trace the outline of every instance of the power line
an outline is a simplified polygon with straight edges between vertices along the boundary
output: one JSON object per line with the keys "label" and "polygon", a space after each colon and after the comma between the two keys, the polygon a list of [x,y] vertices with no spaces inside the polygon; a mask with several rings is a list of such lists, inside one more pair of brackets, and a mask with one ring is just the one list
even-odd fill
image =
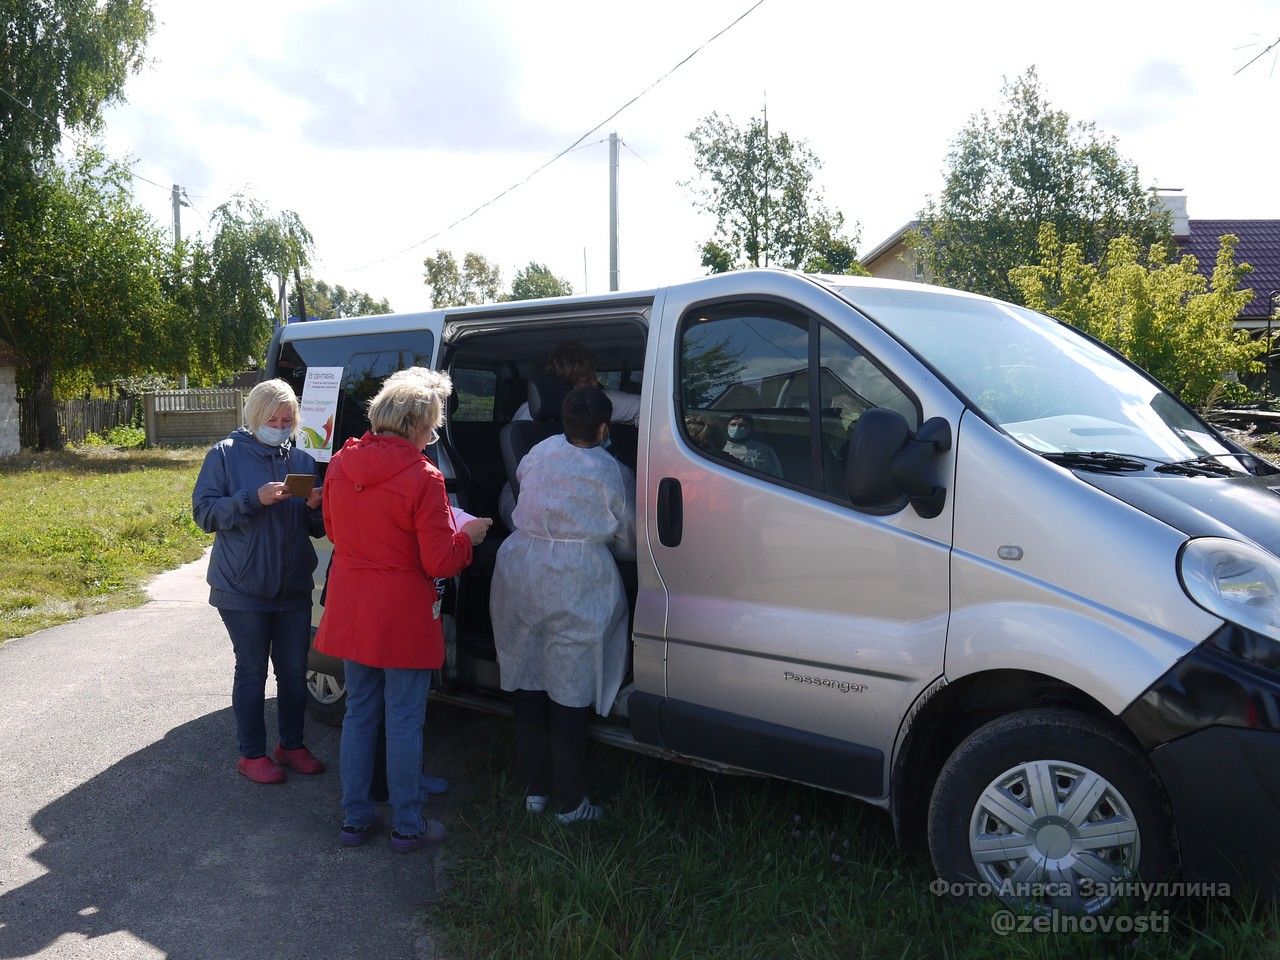
{"label": "power line", "polygon": [[1280,45],[1280,39],[1279,37],[1249,61],[1233,73],[1233,76],[1237,75],[1250,66],[1269,52],[1278,45]]}
{"label": "power line", "polygon": [[639,160],[647,165],[649,162],[646,158],[639,154],[631,145],[621,138],[619,138],[619,142]]}
{"label": "power line", "polygon": [[[58,131],[60,137],[65,136],[73,142],[77,147],[84,147],[84,142],[57,123],[35,111],[32,107],[6,88],[0,85],[0,93],[5,94],[8,98],[45,124]],[[128,169],[129,174],[136,179],[164,190],[168,191],[172,188],[156,182]]]}
{"label": "power line", "polygon": [[762,5],[766,0],[757,0],[751,6],[729,23],[604,119],[588,130],[567,147],[537,167],[521,180],[513,184],[444,228],[417,242],[377,260],[355,267],[349,268],[347,272],[357,272],[386,262],[425,245],[470,219],[505,196],[528,182],[539,173],[581,145],[586,138],[599,130],[677,71],[708,46],[735,26]]}

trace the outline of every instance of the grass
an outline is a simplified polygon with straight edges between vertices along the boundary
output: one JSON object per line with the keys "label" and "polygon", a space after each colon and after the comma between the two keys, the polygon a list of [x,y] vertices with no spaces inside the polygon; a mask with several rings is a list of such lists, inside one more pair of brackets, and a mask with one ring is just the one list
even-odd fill
{"label": "grass", "polygon": [[138,604],[145,599],[140,585],[147,577],[198,557],[210,539],[197,528],[190,516],[190,495],[204,450],[115,450],[101,446],[57,453],[25,453],[0,461],[0,642],[85,615]]}
{"label": "grass", "polygon": [[451,880],[442,900],[430,908],[430,923],[443,934],[442,955],[470,960],[640,960],[644,958],[821,958],[1011,958],[1260,958],[1280,956],[1280,905],[1243,899],[1159,906],[1135,905],[1124,910],[1132,918],[1154,913],[1167,932],[994,934],[992,926],[999,904],[955,904],[928,892],[934,875],[926,859],[899,852],[886,814],[850,799],[768,779],[729,777],[593,745],[592,795],[607,806],[607,821],[563,829],[547,817],[527,816],[507,774],[511,768],[509,723],[486,719],[466,735],[477,796],[457,805],[450,840]]}

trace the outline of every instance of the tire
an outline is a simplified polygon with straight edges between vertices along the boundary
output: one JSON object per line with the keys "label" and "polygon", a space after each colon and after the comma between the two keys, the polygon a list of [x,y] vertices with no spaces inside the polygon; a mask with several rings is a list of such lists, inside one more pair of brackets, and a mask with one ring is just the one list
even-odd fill
{"label": "tire", "polygon": [[[1176,872],[1177,860],[1172,824],[1162,788],[1145,756],[1112,727],[1094,717],[1064,709],[1034,709],[1011,714],[985,724],[961,743],[946,761],[933,788],[928,820],[929,848],[937,875],[963,896],[994,894],[1007,902],[1041,911],[1100,913],[1133,889],[1132,880],[1165,881]],[[1048,783],[1051,793],[1036,789]]]}
{"label": "tire", "polygon": [[340,727],[344,716],[346,696],[344,677],[308,668],[306,672],[306,683],[307,695],[306,708],[309,715],[314,719],[329,726]]}

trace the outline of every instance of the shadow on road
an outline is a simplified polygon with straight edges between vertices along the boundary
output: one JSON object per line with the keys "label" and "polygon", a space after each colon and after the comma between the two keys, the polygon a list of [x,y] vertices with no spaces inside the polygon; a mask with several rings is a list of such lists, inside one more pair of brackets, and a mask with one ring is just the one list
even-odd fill
{"label": "shadow on road", "polygon": [[234,773],[233,721],[229,708],[189,721],[39,810],[30,823],[44,841],[29,856],[49,872],[0,894],[0,958],[25,957],[70,934],[94,939],[123,930],[172,957],[233,960],[237,958],[412,957],[416,909],[434,895],[438,860],[430,854],[394,856],[382,836],[356,851],[338,848],[337,736],[333,730],[310,724],[307,742],[331,767],[325,775],[307,778],[291,775],[284,786],[257,786]]}

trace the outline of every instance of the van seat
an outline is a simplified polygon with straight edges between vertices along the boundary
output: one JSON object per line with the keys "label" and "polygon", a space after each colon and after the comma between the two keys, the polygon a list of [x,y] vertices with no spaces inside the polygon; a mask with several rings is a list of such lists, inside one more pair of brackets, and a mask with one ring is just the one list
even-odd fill
{"label": "van seat", "polygon": [[519,492],[517,469],[520,461],[538,443],[563,431],[560,419],[560,409],[567,391],[567,385],[557,377],[540,376],[529,382],[528,389],[529,410],[533,420],[528,421],[520,420],[511,422],[502,427],[499,438],[504,464],[513,494],[518,498]]}

